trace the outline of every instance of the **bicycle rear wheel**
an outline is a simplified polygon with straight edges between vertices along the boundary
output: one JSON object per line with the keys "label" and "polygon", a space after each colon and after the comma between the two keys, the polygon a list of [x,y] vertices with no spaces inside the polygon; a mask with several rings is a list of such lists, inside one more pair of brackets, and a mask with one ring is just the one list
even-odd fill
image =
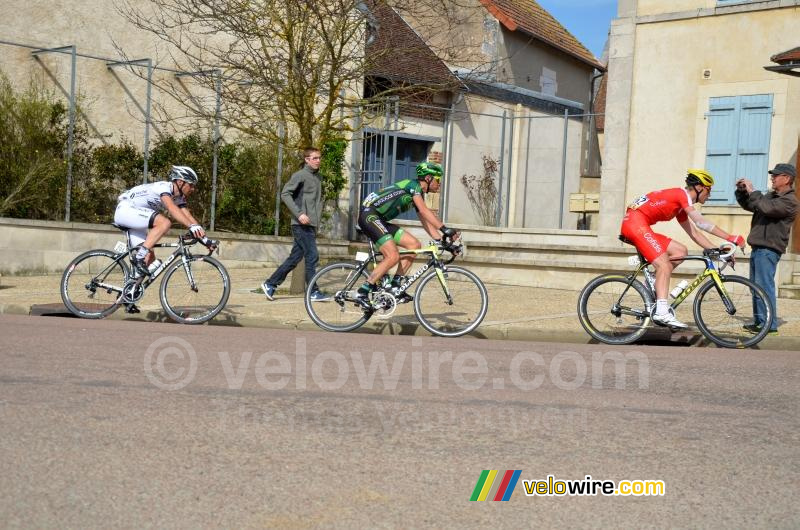
{"label": "bicycle rear wheel", "polygon": [[613,345],[622,345],[634,342],[643,336],[650,324],[649,308],[653,304],[652,297],[641,282],[635,279],[629,287],[630,279],[622,274],[607,274],[591,280],[580,293],[578,303],[578,313],[580,322],[590,336],[603,343]]}
{"label": "bicycle rear wheel", "polygon": [[193,256],[185,262],[179,260],[167,270],[160,286],[160,299],[165,312],[176,322],[187,324],[200,324],[212,319],[225,307],[230,293],[230,278],[224,266],[214,258],[209,256]]}
{"label": "bicycle rear wheel", "polygon": [[[323,329],[336,332],[345,332],[355,330],[364,324],[371,317],[354,300],[358,288],[369,276],[363,269],[359,273],[360,266],[353,263],[334,263],[323,268],[313,277],[305,295],[305,305],[307,312],[314,323]],[[311,293],[318,289],[328,298],[324,301],[312,300]]]}
{"label": "bicycle rear wheel", "polygon": [[[720,277],[729,301],[728,305],[714,281],[708,281],[699,288],[694,304],[694,315],[696,323],[703,335],[719,346],[730,348],[747,348],[755,345],[767,335],[774,317],[772,305],[763,289],[746,278],[737,276]],[[754,335],[742,327],[754,323],[754,303],[758,298],[762,301],[767,311],[767,317],[759,332]]]}
{"label": "bicycle rear wheel", "polygon": [[484,318],[488,308],[488,295],[485,287],[481,280],[469,270],[454,266],[445,266],[442,271],[444,275],[444,283],[440,280],[436,268],[422,278],[414,296],[414,307],[416,315],[423,327],[433,334],[446,337],[457,337],[468,333],[477,328]]}
{"label": "bicycle rear wheel", "polygon": [[96,319],[110,315],[120,307],[122,289],[129,277],[128,267],[121,261],[116,261],[116,254],[107,250],[99,249],[89,251],[80,255],[69,264],[62,275],[60,290],[62,300],[69,311],[78,317]]}

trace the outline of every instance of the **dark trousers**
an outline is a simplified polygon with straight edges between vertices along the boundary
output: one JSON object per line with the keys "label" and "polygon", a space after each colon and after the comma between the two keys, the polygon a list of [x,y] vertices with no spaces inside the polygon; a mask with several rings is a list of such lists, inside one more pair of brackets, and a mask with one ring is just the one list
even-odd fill
{"label": "dark trousers", "polygon": [[[781,255],[777,252],[771,249],[762,247],[753,247],[751,252],[750,261],[750,279],[764,289],[772,306],[774,318],[771,329],[777,330],[777,306],[775,282],[775,274]],[[755,324],[763,325],[766,315],[766,309],[761,299],[753,297]]]}
{"label": "dark trousers", "polygon": [[316,242],[316,231],[315,227],[308,225],[291,225],[294,238],[294,244],[288,257],[279,267],[267,280],[268,285],[278,286],[284,281],[286,277],[298,264],[301,260],[305,259],[305,279],[306,285],[309,285],[316,272],[316,268],[319,258]]}

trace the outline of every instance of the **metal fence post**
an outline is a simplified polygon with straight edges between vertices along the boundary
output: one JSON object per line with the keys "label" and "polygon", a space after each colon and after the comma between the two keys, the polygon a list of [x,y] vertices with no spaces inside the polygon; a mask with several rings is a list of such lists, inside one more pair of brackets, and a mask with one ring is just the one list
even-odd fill
{"label": "metal fence post", "polygon": [[145,184],[148,180],[149,148],[149,134],[151,122],[151,105],[152,83],[153,66],[152,59],[147,59],[147,68],[148,72],[146,94],[146,117],[144,139],[144,164],[143,169],[144,173],[143,180]]}
{"label": "metal fence post", "polygon": [[274,234],[276,237],[279,233],[279,224],[280,206],[281,202],[280,198],[281,188],[281,182],[283,167],[283,152],[284,130],[284,125],[282,121],[278,126],[279,129],[278,134],[278,155],[276,181],[276,198],[274,219],[275,223],[274,228]]}
{"label": "metal fence post", "polygon": [[514,151],[514,142],[516,118],[514,111],[512,109],[510,119],[509,147],[508,152],[508,173],[506,185],[506,201],[507,201],[504,218],[505,222],[504,227],[509,227],[509,222],[511,199],[510,192],[512,176],[512,172],[514,165],[513,161]]}
{"label": "metal fence post", "polygon": [[40,48],[36,48],[30,53],[38,60],[38,54],[55,52],[56,53],[69,53],[71,57],[71,71],[68,118],[68,135],[66,152],[67,162],[66,189],[65,194],[65,222],[69,222],[71,214],[71,192],[73,181],[72,175],[73,165],[73,160],[74,132],[76,117],[76,85],[77,63],[77,49],[76,45],[72,45],[46,49]]}
{"label": "metal fence post", "polygon": [[219,129],[219,125],[221,109],[221,70],[215,71],[215,84],[216,100],[214,124],[212,140],[213,159],[212,166],[212,189],[211,200],[210,229],[212,232],[215,228],[215,217],[218,170],[218,146],[220,138]]}
{"label": "metal fence post", "polygon": [[353,131],[351,143],[350,195],[350,205],[348,219],[348,238],[352,240],[356,238],[355,223],[354,214],[359,211],[358,199],[360,196],[361,178],[359,178],[362,174],[361,155],[364,151],[364,133],[362,125],[362,107],[359,105],[358,109],[353,117]]}
{"label": "metal fence post", "polygon": [[444,186],[440,198],[440,216],[443,222],[447,223],[447,210],[448,212],[447,202],[449,197],[450,175],[450,165],[447,158],[449,153],[448,144],[450,137],[451,120],[450,122],[451,114],[449,110],[444,113],[445,114],[442,139],[442,163],[444,166]]}
{"label": "metal fence post", "polygon": [[564,113],[563,138],[561,184],[560,192],[559,211],[559,221],[558,225],[559,229],[563,228],[564,203],[566,172],[567,149],[568,135],[568,126],[569,110],[565,108]]}
{"label": "metal fence post", "polygon": [[77,54],[75,44],[71,48],[71,71],[70,94],[69,124],[68,135],[67,158],[67,176],[65,206],[65,221],[69,223],[71,212],[71,193],[73,181],[73,158],[74,132],[76,117],[76,64]]}
{"label": "metal fence post", "polygon": [[385,121],[383,135],[383,174],[381,188],[389,183],[389,137],[390,115],[390,109],[389,102],[388,99],[385,103]]}
{"label": "metal fence post", "polygon": [[500,150],[500,156],[498,172],[497,199],[495,217],[495,226],[500,226],[500,221],[502,210],[502,200],[503,178],[505,166],[504,162],[505,156],[505,133],[507,118],[507,110],[504,110],[502,117]]}
{"label": "metal fence post", "polygon": [[526,154],[525,167],[523,191],[522,229],[526,227],[527,194],[529,175],[530,143],[531,128],[532,120],[530,116],[526,116],[527,124]]}

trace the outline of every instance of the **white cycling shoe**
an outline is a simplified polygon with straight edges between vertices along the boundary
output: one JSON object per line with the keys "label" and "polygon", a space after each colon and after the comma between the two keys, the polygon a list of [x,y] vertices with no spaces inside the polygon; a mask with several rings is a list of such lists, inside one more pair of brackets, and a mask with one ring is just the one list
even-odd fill
{"label": "white cycling shoe", "polygon": [[666,326],[672,329],[684,329],[688,328],[688,325],[678,320],[674,315],[674,311],[670,308],[667,313],[663,314],[653,314],[652,319],[654,322],[660,325]]}

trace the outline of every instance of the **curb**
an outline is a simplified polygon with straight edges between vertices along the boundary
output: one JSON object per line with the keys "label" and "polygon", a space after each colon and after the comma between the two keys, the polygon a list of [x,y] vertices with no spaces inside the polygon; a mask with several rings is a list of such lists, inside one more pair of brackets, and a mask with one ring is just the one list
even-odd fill
{"label": "curb", "polygon": [[[596,344],[606,347],[588,337],[582,329],[570,330],[547,331],[513,326],[500,323],[482,327],[464,337],[482,339],[573,344]],[[283,319],[245,315],[237,315],[223,312],[210,322],[200,325],[223,326],[306,331],[323,331],[309,319]],[[417,322],[405,317],[401,319],[383,320],[374,319],[352,333],[381,335],[434,336]],[[698,332],[688,332],[669,334],[658,328],[653,328],[639,344],[672,347],[717,347],[709,342]],[[0,314],[75,318],[62,303],[25,305],[17,304],[0,304]],[[779,350],[800,351],[800,337],[778,336],[768,336],[754,349],[761,350]],[[120,309],[105,319],[147,322],[160,322],[177,324],[162,311],[147,311],[134,315],[129,315]]]}

